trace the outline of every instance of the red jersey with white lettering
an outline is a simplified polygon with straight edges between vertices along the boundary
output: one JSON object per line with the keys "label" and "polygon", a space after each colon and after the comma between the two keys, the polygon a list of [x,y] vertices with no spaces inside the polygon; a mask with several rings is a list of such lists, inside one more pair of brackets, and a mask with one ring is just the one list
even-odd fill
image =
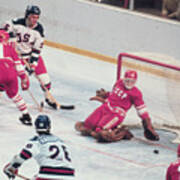
{"label": "red jersey with white lettering", "polygon": [[14,70],[14,65],[13,61],[10,60],[6,58],[2,59],[0,59],[0,90],[5,90],[9,98],[11,98],[15,96],[18,92],[18,86],[17,73],[15,69]]}
{"label": "red jersey with white lettering", "polygon": [[136,87],[135,86],[131,89],[126,89],[123,83],[123,80],[118,80],[115,84],[106,101],[107,105],[108,105],[109,109],[115,112],[118,112],[118,110],[124,110],[124,114],[125,113],[130,109],[132,105],[134,105],[137,111],[139,116],[144,119],[148,117],[148,113],[143,98],[141,91]]}
{"label": "red jersey with white lettering", "polygon": [[143,119],[148,118],[149,116],[145,105],[144,102],[141,91],[136,87],[134,87],[131,89],[126,89],[123,83],[123,80],[118,80],[115,84],[112,90],[109,94],[104,104],[103,104],[99,107],[85,119],[84,126],[89,129],[96,130],[97,132],[101,130],[102,129],[112,129],[116,127],[122,123],[126,115],[126,112],[130,109],[132,105],[134,105],[136,109],[139,116]]}
{"label": "red jersey with white lettering", "polygon": [[19,110],[23,113],[27,113],[27,108],[26,104],[21,96],[19,95],[18,90],[18,75],[21,79],[22,80],[26,80],[26,82],[21,84],[23,88],[26,84],[27,89],[29,85],[29,81],[26,77],[26,76],[23,65],[22,65],[20,59],[19,61],[18,55],[15,50],[14,44],[13,43],[9,43],[5,45],[0,44],[0,89],[1,91],[5,91],[8,97],[11,98],[16,105]]}
{"label": "red jersey with white lettering", "polygon": [[167,170],[166,176],[166,180],[179,180],[180,178],[180,159],[176,160],[175,162],[171,163]]}

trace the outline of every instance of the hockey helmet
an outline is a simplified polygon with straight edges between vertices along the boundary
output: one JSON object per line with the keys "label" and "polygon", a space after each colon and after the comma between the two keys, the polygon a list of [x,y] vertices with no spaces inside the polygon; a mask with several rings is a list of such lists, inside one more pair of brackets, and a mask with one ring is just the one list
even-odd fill
{"label": "hockey helmet", "polygon": [[137,72],[133,70],[127,70],[124,75],[124,79],[123,80],[125,88],[130,89],[132,89],[136,82],[137,78]]}
{"label": "hockey helmet", "polygon": [[41,14],[41,11],[39,7],[34,5],[28,5],[25,12],[25,18],[27,18],[30,14],[34,14],[39,15]]}
{"label": "hockey helmet", "polygon": [[51,122],[48,116],[46,115],[40,115],[36,118],[35,123],[35,127],[37,132],[49,132],[49,131],[51,127]]}
{"label": "hockey helmet", "polygon": [[124,77],[127,78],[137,80],[137,72],[133,70],[127,70],[125,73]]}
{"label": "hockey helmet", "polygon": [[1,29],[0,30],[0,43],[2,43],[8,41],[9,37],[9,35],[5,30]]}

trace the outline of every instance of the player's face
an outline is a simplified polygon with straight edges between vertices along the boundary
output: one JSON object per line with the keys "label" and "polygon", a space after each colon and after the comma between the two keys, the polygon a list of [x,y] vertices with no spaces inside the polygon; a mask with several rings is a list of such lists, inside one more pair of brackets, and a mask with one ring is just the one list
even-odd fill
{"label": "player's face", "polygon": [[132,89],[134,86],[136,82],[136,80],[134,79],[128,78],[124,78],[123,83],[124,81],[124,85],[126,89]]}
{"label": "player's face", "polygon": [[0,34],[0,43],[4,44],[5,46],[8,42],[8,39],[10,38],[5,35],[7,34]]}
{"label": "player's face", "polygon": [[34,27],[37,23],[39,18],[39,15],[34,14],[30,14],[28,17],[28,24],[30,27]]}

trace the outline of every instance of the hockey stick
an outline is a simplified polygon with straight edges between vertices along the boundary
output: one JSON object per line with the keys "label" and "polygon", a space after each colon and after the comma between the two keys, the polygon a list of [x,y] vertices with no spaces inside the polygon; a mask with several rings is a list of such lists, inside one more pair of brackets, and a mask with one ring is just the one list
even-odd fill
{"label": "hockey stick", "polygon": [[16,176],[24,180],[31,180],[31,179],[24,176],[20,174],[16,174]]}
{"label": "hockey stick", "polygon": [[30,90],[28,90],[28,92],[34,102],[37,106],[38,110],[41,112],[43,112],[43,107],[39,104]]}
{"label": "hockey stick", "polygon": [[[33,73],[36,78],[40,83],[42,88],[44,89],[47,94],[48,97],[57,105],[57,109],[71,110],[75,108],[75,106],[73,105],[60,105],[57,101],[52,95],[48,89],[41,80],[35,73]],[[25,60],[23,58],[23,61],[27,68],[30,69],[30,67],[29,63]]]}
{"label": "hockey stick", "polygon": [[40,79],[35,73],[34,75],[38,80],[40,83],[42,87],[46,92],[49,98],[54,102],[55,102],[56,106],[57,104],[57,109],[61,109],[70,110],[74,109],[76,107],[73,105],[60,105],[57,101],[52,95],[50,92]]}
{"label": "hockey stick", "polygon": [[140,141],[141,142],[146,144],[151,145],[158,147],[159,147],[170,150],[171,151],[176,152],[176,150],[168,146],[158,143],[153,142],[149,140],[144,139],[140,137],[133,137],[132,140]]}

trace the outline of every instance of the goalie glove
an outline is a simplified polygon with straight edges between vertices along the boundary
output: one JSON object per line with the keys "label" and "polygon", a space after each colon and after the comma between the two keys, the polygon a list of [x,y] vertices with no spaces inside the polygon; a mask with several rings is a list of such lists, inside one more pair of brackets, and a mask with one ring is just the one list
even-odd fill
{"label": "goalie glove", "polygon": [[109,92],[105,91],[102,87],[101,89],[96,91],[96,96],[90,98],[91,102],[93,100],[98,101],[102,103],[104,103],[106,99],[109,95]]}
{"label": "goalie glove", "polygon": [[159,140],[159,136],[155,131],[153,127],[152,128],[151,119],[149,118],[145,118],[147,119],[143,119],[142,122],[144,129],[144,136],[149,140],[154,141],[158,141]]}
{"label": "goalie glove", "polygon": [[16,175],[17,173],[18,175],[18,169],[14,167],[13,167],[11,163],[9,163],[4,167],[3,171],[8,177],[10,179],[14,179]]}
{"label": "goalie glove", "polygon": [[102,87],[101,89],[96,91],[96,95],[97,97],[101,97],[101,98],[105,99],[109,96],[109,92],[105,91]]}
{"label": "goalie glove", "polygon": [[102,103],[106,102],[104,101],[106,100],[102,98],[97,96],[93,96],[95,97],[91,97],[90,100],[93,101],[98,101]]}

